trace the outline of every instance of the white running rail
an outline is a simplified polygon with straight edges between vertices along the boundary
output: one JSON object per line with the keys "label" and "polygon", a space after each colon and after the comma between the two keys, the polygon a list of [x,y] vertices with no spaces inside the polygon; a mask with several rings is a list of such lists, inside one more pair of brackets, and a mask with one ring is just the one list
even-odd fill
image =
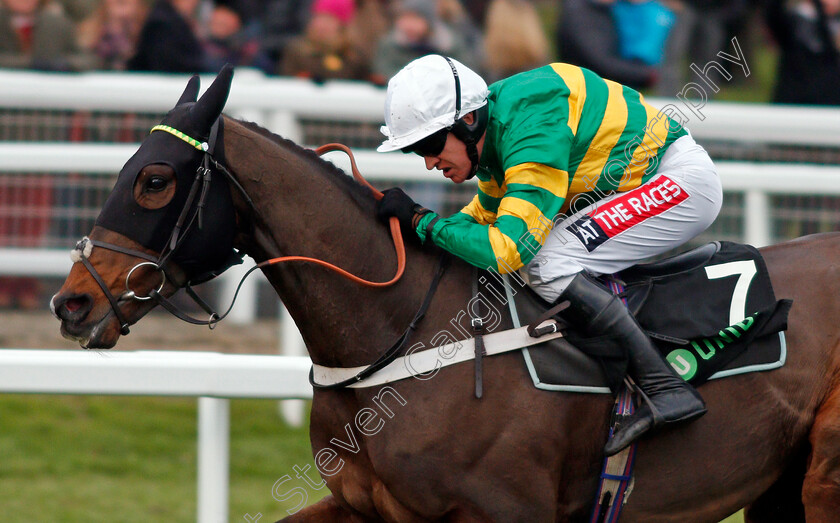
{"label": "white running rail", "polygon": [[131,395],[190,396],[198,398],[197,523],[219,523],[228,521],[229,477],[229,398],[306,399],[313,397],[308,379],[310,361],[308,357],[226,354],[206,352],[138,351],[93,352],[77,350],[34,350],[0,349],[0,393]]}

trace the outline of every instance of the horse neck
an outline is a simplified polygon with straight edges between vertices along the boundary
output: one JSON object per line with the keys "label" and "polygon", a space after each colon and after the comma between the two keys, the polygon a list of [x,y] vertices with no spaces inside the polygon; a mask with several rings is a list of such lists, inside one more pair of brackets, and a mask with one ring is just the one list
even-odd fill
{"label": "horse neck", "polygon": [[[227,118],[224,139],[226,161],[253,202],[257,215],[251,215],[247,233],[240,231],[240,247],[258,262],[281,256],[305,256],[327,261],[368,280],[387,281],[393,276],[397,263],[388,228],[374,219],[375,199],[332,172],[330,165],[289,142],[284,142]],[[313,361],[326,366],[354,366],[368,363],[384,350],[387,340],[395,339],[409,323],[430,282],[436,257],[422,254],[415,246],[407,245],[409,259],[404,277],[394,286],[376,289],[361,286],[312,263],[290,262],[269,266],[263,270],[300,330]]]}

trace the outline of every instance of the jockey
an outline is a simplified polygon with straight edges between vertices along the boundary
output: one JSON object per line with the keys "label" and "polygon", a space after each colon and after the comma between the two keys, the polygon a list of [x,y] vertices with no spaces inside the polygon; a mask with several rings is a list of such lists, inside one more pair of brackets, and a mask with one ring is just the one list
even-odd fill
{"label": "jockey", "polygon": [[698,418],[706,412],[705,404],[695,389],[682,380],[664,360],[623,303],[592,279],[592,275],[611,274],[677,247],[706,229],[716,218],[722,204],[722,187],[711,159],[682,126],[679,109],[659,112],[646,103],[638,92],[571,64],[554,63],[487,85],[480,76],[454,59],[430,54],[409,63],[388,82],[383,133],[387,138],[377,151],[400,151],[422,155],[427,169],[436,169],[457,185],[477,176],[478,194],[459,212],[447,218],[420,206],[399,188],[389,189],[377,205],[377,216],[384,221],[395,215],[405,229],[480,268],[506,273],[519,271],[531,288],[548,303],[570,302],[560,316],[588,336],[613,337],[629,354],[628,372],[647,398],[638,410],[606,444],[605,454],[615,454],[649,431]]}

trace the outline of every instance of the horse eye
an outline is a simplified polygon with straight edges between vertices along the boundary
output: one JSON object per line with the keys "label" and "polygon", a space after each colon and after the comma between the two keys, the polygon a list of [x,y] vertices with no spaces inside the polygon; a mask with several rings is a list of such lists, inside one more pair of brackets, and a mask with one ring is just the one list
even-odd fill
{"label": "horse eye", "polygon": [[148,179],[146,185],[146,189],[151,192],[158,192],[162,191],[167,187],[168,183],[167,179],[161,176],[153,176]]}

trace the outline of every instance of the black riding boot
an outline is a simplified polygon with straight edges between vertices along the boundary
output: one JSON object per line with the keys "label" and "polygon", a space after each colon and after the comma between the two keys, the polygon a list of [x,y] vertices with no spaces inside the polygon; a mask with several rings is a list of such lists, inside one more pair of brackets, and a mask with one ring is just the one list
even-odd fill
{"label": "black riding boot", "polygon": [[696,390],[677,375],[661,356],[649,338],[643,331],[633,316],[617,297],[586,277],[585,273],[580,273],[573,280],[557,301],[569,300],[570,306],[559,314],[566,321],[579,328],[588,336],[606,335],[615,337],[629,352],[629,373],[646,397],[646,401],[622,425],[605,446],[605,454],[609,456],[618,453],[646,432],[671,424],[696,419],[706,412],[705,404]]}

